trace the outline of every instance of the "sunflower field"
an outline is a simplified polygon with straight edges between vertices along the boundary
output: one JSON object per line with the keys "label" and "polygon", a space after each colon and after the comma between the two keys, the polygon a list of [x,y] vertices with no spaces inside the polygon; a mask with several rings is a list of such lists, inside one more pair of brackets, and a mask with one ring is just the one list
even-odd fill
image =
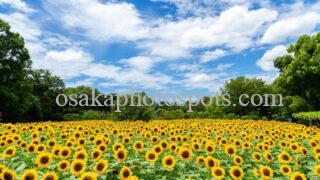
{"label": "sunflower field", "polygon": [[13,179],[21,179],[25,180],[40,179],[50,180],[59,179],[83,179],[87,180],[104,179],[240,179],[291,179],[295,180],[318,179],[320,174],[320,133],[319,128],[283,122],[242,120],[156,120],[147,122],[137,121],[124,121],[120,122],[102,120],[96,121],[45,122],[37,123],[0,124],[0,179],[8,180]]}

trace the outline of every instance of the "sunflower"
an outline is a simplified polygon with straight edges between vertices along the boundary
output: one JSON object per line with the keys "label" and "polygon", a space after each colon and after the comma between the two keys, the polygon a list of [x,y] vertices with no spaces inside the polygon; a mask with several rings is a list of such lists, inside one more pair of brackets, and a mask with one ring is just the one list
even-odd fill
{"label": "sunflower", "polygon": [[144,145],[143,141],[139,141],[141,140],[137,141],[136,141],[133,146],[133,149],[138,152],[142,151],[144,149]]}
{"label": "sunflower", "polygon": [[35,152],[36,147],[37,146],[33,144],[29,144],[27,147],[28,152],[32,153]]}
{"label": "sunflower", "polygon": [[238,180],[242,179],[242,178],[244,174],[244,173],[241,167],[237,166],[232,166],[229,172],[231,176],[234,180]]}
{"label": "sunflower", "polygon": [[273,174],[273,172],[271,168],[267,166],[261,166],[259,171],[261,176],[264,180],[268,180],[272,178]]}
{"label": "sunflower", "polygon": [[220,166],[220,162],[216,159],[210,156],[209,156],[205,158],[205,166],[209,169],[214,168],[212,167]]}
{"label": "sunflower", "polygon": [[315,167],[314,165],[313,172],[315,175],[320,176],[320,165],[316,165]]}
{"label": "sunflower", "polygon": [[292,171],[291,167],[287,165],[281,165],[280,167],[280,171],[283,176],[288,176]]}
{"label": "sunflower", "polygon": [[289,146],[291,152],[295,152],[299,150],[299,145],[296,143],[291,143]]}
{"label": "sunflower", "polygon": [[0,179],[7,180],[15,180],[17,175],[16,172],[10,169],[6,168],[4,168],[0,174],[1,179],[0,177]]}
{"label": "sunflower", "polygon": [[87,161],[88,156],[85,150],[80,150],[76,152],[75,153],[73,157],[73,159],[78,159],[82,160]]}
{"label": "sunflower", "polygon": [[91,172],[86,172],[82,174],[81,173],[80,180],[97,180],[97,175],[95,173]]}
{"label": "sunflower", "polygon": [[306,180],[307,179],[305,175],[305,174],[298,172],[293,172],[290,177],[290,180]]}
{"label": "sunflower", "polygon": [[168,155],[164,157],[162,161],[162,166],[167,169],[171,169],[169,170],[173,169],[176,163],[175,159],[172,155]]}
{"label": "sunflower", "polygon": [[3,153],[4,157],[8,158],[13,157],[16,153],[16,148],[14,146],[10,146],[6,148]]}
{"label": "sunflower", "polygon": [[175,152],[178,147],[179,146],[175,143],[170,143],[169,148],[172,152]]}
{"label": "sunflower", "polygon": [[38,145],[36,149],[38,154],[39,153],[46,151],[44,150],[46,150],[46,146],[42,144],[40,145]]}
{"label": "sunflower", "polygon": [[155,163],[153,162],[157,161],[158,157],[158,155],[155,151],[151,150],[150,150],[146,152],[145,157],[148,162]]}
{"label": "sunflower", "polygon": [[199,151],[201,148],[201,144],[199,143],[193,143],[192,145],[194,150],[197,151]]}
{"label": "sunflower", "polygon": [[290,155],[286,151],[282,151],[278,156],[278,159],[282,164],[286,164],[290,163],[291,159]]}
{"label": "sunflower", "polygon": [[84,160],[77,160],[79,159],[75,160],[71,163],[70,169],[71,167],[71,173],[75,175],[81,174],[86,168],[86,162],[82,161]]}
{"label": "sunflower", "polygon": [[128,179],[132,174],[131,169],[127,166],[123,166],[125,167],[122,167],[120,171],[119,176],[121,180]]}
{"label": "sunflower", "polygon": [[236,155],[233,159],[234,163],[237,165],[239,165],[243,163],[243,160],[241,156]]}
{"label": "sunflower", "polygon": [[211,170],[211,175],[215,178],[213,179],[219,180],[223,179],[225,175],[225,170],[221,167],[213,167]]}
{"label": "sunflower", "polygon": [[159,145],[154,146],[153,149],[157,154],[161,154],[163,150],[162,146],[158,144]]}
{"label": "sunflower", "polygon": [[202,156],[198,156],[196,159],[196,166],[197,166],[201,167],[205,165],[205,158]]}
{"label": "sunflower", "polygon": [[96,160],[100,159],[102,156],[102,151],[99,149],[95,148],[91,153],[91,157]]}
{"label": "sunflower", "polygon": [[205,145],[205,151],[208,153],[206,154],[210,154],[214,153],[215,149],[214,145],[210,143],[209,143]]}
{"label": "sunflower", "polygon": [[51,162],[52,158],[50,153],[41,153],[37,156],[36,163],[37,167],[41,168],[48,167],[49,167]]}
{"label": "sunflower", "polygon": [[121,149],[123,148],[119,149],[115,152],[114,157],[118,162],[122,162],[126,160],[127,156],[127,150],[125,149]]}
{"label": "sunflower", "polygon": [[101,159],[97,162],[96,163],[94,167],[95,172],[99,173],[97,174],[101,174],[105,173],[105,172],[109,165],[108,161],[103,159]]}
{"label": "sunflower", "polygon": [[68,148],[67,147],[63,148],[60,150],[60,157],[64,159],[66,159],[70,156],[71,152],[72,151]]}
{"label": "sunflower", "polygon": [[272,156],[270,153],[265,153],[264,155],[266,160],[269,162],[272,162],[273,161],[273,157]]}
{"label": "sunflower", "polygon": [[67,160],[63,160],[59,162],[58,165],[58,170],[61,172],[68,170],[69,166],[70,166],[70,162]]}
{"label": "sunflower", "polygon": [[34,169],[28,169],[30,170],[25,170],[20,179],[23,180],[37,180],[38,178],[38,174],[36,170]]}
{"label": "sunflower", "polygon": [[180,160],[187,161],[191,159],[192,155],[192,151],[190,149],[186,148],[182,148],[179,150]]}
{"label": "sunflower", "polygon": [[52,148],[57,144],[55,140],[53,139],[52,139],[47,142],[47,146],[48,148]]}
{"label": "sunflower", "polygon": [[228,156],[232,156],[236,154],[236,148],[232,145],[227,145],[225,148],[225,152]]}
{"label": "sunflower", "polygon": [[253,160],[256,162],[260,162],[262,159],[261,154],[258,152],[254,152],[252,155]]}
{"label": "sunflower", "polygon": [[115,152],[119,149],[124,149],[124,146],[120,143],[119,142],[115,143],[112,147],[113,151]]}
{"label": "sunflower", "polygon": [[164,150],[168,148],[168,145],[167,141],[163,140],[158,143],[161,145],[161,146],[163,150]]}
{"label": "sunflower", "polygon": [[48,172],[44,174],[42,178],[42,180],[58,180],[58,175],[54,172]]}

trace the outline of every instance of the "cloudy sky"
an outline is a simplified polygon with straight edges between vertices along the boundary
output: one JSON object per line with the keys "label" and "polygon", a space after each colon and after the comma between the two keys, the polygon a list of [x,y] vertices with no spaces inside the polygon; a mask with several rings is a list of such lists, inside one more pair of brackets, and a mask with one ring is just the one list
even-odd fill
{"label": "cloudy sky", "polygon": [[24,38],[31,55],[34,68],[46,68],[63,79],[67,86],[88,85],[96,87],[104,92],[118,92],[132,90],[142,90],[150,93],[161,92],[209,94],[217,91],[226,80],[238,76],[257,77],[271,83],[278,73],[273,66],[273,58],[286,53],[286,47],[296,40],[298,36],[305,34],[313,34],[320,30],[320,1],[260,0],[142,0],[122,1],[87,0],[0,0],[0,18],[10,23],[13,31],[19,32]]}

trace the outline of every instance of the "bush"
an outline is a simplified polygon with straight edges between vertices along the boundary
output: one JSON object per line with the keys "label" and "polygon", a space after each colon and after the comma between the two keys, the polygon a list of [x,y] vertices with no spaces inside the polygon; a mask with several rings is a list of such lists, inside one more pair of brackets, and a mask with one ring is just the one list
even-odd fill
{"label": "bush", "polygon": [[81,119],[86,120],[95,120],[106,119],[106,117],[105,113],[99,111],[91,110],[87,110],[89,111],[85,111],[81,116]]}
{"label": "bush", "polygon": [[68,113],[63,115],[63,120],[77,120],[81,119],[81,118],[80,114],[74,113]]}
{"label": "bush", "polygon": [[320,111],[316,111],[314,112],[304,112],[294,113],[293,116],[297,121],[299,123],[307,125],[318,125],[316,124],[320,123]]}

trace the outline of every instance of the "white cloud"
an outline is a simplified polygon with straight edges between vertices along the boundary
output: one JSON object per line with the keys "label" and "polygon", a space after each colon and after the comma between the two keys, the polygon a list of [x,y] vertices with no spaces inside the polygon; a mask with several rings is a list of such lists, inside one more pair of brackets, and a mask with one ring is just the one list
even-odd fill
{"label": "white cloud", "polygon": [[206,51],[202,56],[200,60],[201,63],[205,63],[210,61],[214,61],[214,60],[218,59],[227,55],[227,51],[226,51],[222,49],[216,49],[213,51]]}
{"label": "white cloud", "polygon": [[183,75],[183,79],[180,83],[184,86],[189,89],[206,89],[210,91],[210,92],[214,92],[214,93],[218,91],[221,86],[222,88],[223,83],[224,83],[228,76],[224,73],[215,73],[195,72],[188,72]]}
{"label": "white cloud", "polygon": [[169,3],[174,4],[177,8],[177,14],[180,16],[191,16],[189,15],[198,16],[204,16],[213,15],[222,10],[224,10],[231,6],[238,5],[243,5],[250,6],[250,7],[254,5],[257,6],[257,5],[262,6],[266,6],[269,4],[269,0],[151,0],[154,1],[160,1]]}
{"label": "white cloud", "polygon": [[43,68],[47,68],[49,67],[52,73],[62,77],[65,79],[69,79],[74,77],[78,77],[93,61],[93,59],[90,54],[86,53],[81,50],[75,49],[65,49],[67,50],[59,51],[51,51],[47,52],[45,57],[42,63],[45,67]]}
{"label": "white cloud", "polygon": [[278,57],[287,54],[287,47],[283,45],[278,45],[270,50],[266,51],[262,57],[257,61],[257,65],[263,70],[266,71],[270,71],[277,70],[275,69],[273,61]]}
{"label": "white cloud", "polygon": [[140,15],[133,5],[128,3],[112,3],[110,2],[106,3],[96,0],[71,0],[67,1],[63,0],[48,0],[45,4],[46,7],[56,19],[58,19],[68,28],[78,30],[86,36],[94,40],[99,41],[106,41],[115,39],[118,40],[136,40],[147,37],[148,29],[144,25],[143,21],[140,17]]}
{"label": "white cloud", "polygon": [[8,5],[13,8],[19,10],[23,12],[28,13],[34,12],[35,11],[24,2],[20,0],[0,0],[0,6],[3,5]]}
{"label": "white cloud", "polygon": [[42,34],[42,32],[39,25],[30,19],[28,15],[22,13],[14,12],[16,13],[6,14],[1,14],[0,12],[0,18],[4,20],[9,23],[11,27],[14,32],[18,32],[26,41],[34,41],[38,39]]}
{"label": "white cloud", "polygon": [[181,57],[184,58],[189,57],[193,49],[197,49],[220,46],[224,46],[231,49],[233,51],[240,51],[253,45],[255,41],[255,37],[261,32],[264,25],[277,17],[277,12],[272,10],[262,8],[255,10],[248,10],[248,8],[243,6],[235,6],[220,13],[220,16],[210,16],[203,18],[189,18],[177,21],[165,21],[161,23],[157,27],[150,29],[150,36],[151,38],[138,44],[141,49],[146,50],[152,55],[173,58],[177,58]]}
{"label": "white cloud", "polygon": [[102,85],[115,86],[125,86],[138,85],[145,88],[150,88],[159,89],[164,88],[165,85],[171,84],[173,80],[170,76],[165,75],[158,72],[150,72],[142,71],[138,68],[130,67],[121,67],[112,65],[100,64],[92,64],[86,68],[82,73],[85,75],[92,78],[100,78],[102,81],[106,81],[107,83],[103,82]]}
{"label": "white cloud", "polygon": [[158,60],[156,57],[140,56],[137,56],[127,59],[120,60],[120,62],[126,66],[130,67],[135,68],[142,71],[148,71],[153,68],[154,64],[159,61]]}
{"label": "white cloud", "polygon": [[233,66],[235,64],[229,63],[222,63],[218,64],[219,65],[215,68],[219,71],[223,71]]}
{"label": "white cloud", "polygon": [[315,29],[318,24],[320,24],[320,14],[313,12],[309,12],[302,15],[285,19],[280,20],[276,22],[270,26],[269,27],[264,34],[261,40],[262,43],[273,43],[282,42],[284,41],[288,38],[296,37],[300,36],[304,34],[309,34]]}

